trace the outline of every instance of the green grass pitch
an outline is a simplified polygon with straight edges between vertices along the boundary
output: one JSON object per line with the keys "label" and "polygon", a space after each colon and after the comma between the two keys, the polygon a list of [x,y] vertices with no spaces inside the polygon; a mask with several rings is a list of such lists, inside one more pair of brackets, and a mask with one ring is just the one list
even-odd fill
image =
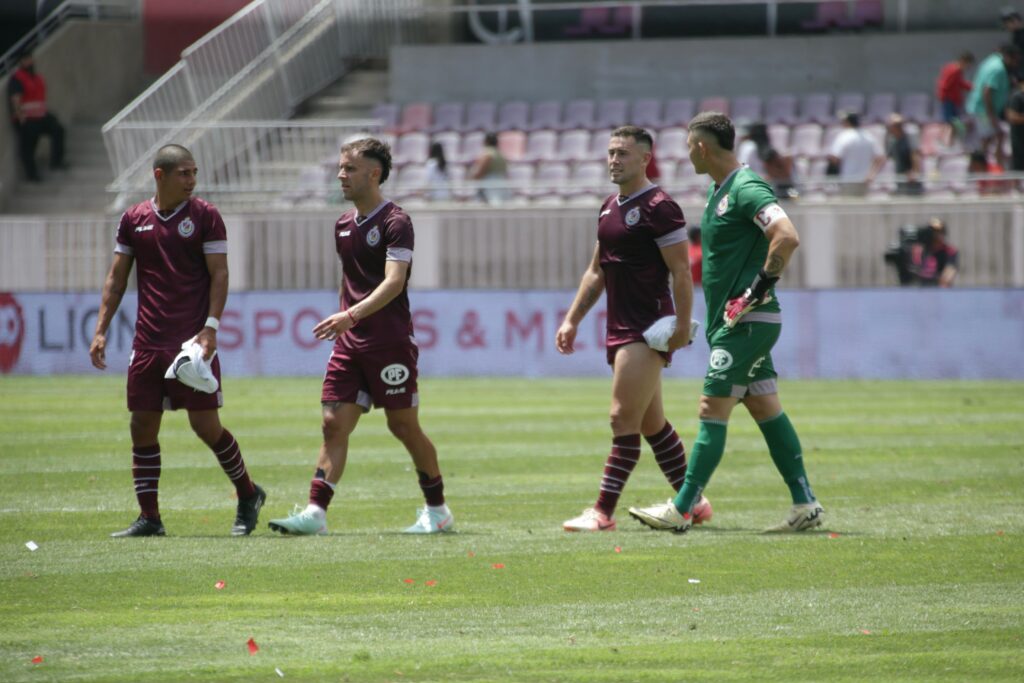
{"label": "green grass pitch", "polygon": [[[421,384],[423,424],[438,447],[458,533],[437,537],[402,537],[422,500],[407,456],[387,432],[379,410],[364,418],[352,441],[349,465],[328,516],[330,537],[300,538],[273,536],[265,521],[304,504],[320,438],[318,379],[228,379],[223,422],[238,436],[252,475],[270,494],[258,531],[251,538],[230,538],[234,493],[211,455],[189,431],[184,414],[167,413],[163,425],[161,500],[168,538],[117,540],[107,536],[136,517],[122,377],[0,378],[0,681],[654,681],[1024,681],[1024,384],[1004,382],[783,382],[782,399],[801,436],[811,480],[828,513],[827,530],[792,536],[763,536],[757,532],[788,510],[788,495],[749,416],[735,413],[724,460],[707,492],[716,510],[712,523],[681,536],[644,530],[624,514],[625,506],[663,501],[670,493],[647,448],[622,500],[619,531],[594,535],[566,535],[559,525],[594,500],[608,446],[609,380],[425,379]],[[668,413],[688,445],[693,441],[698,382],[673,380],[664,386]]]}

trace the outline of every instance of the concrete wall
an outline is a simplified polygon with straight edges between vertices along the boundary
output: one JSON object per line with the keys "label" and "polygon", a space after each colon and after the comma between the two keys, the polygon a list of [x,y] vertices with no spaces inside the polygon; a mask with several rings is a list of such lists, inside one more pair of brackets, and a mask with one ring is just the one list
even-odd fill
{"label": "concrete wall", "polygon": [[[131,21],[97,21],[74,20],[67,23],[35,50],[34,54],[38,70],[46,79],[49,108],[65,126],[73,123],[102,125],[142,91],[148,82],[142,68],[142,35],[139,23]],[[20,165],[17,158],[16,138],[11,125],[0,125],[0,211],[2,211],[20,173]],[[5,98],[8,75],[4,75],[2,85]],[[2,109],[6,118],[7,106]]]}
{"label": "concrete wall", "polygon": [[980,57],[991,53],[1007,36],[996,30],[931,33],[830,35],[809,37],[739,38],[523,44],[500,46],[398,46],[391,53],[390,98],[396,102],[426,101],[523,100],[606,98],[735,96],[749,94],[863,91],[931,91],[940,66],[966,48]]}

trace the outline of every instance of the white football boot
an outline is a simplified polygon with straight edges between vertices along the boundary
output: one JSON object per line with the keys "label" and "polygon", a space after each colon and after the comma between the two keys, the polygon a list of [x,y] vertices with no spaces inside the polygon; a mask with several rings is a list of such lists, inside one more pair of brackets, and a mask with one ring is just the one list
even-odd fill
{"label": "white football boot", "polygon": [[766,529],[763,533],[791,533],[803,531],[821,526],[824,519],[824,511],[819,502],[815,501],[810,503],[793,505],[786,519],[779,524]]}
{"label": "white football boot", "polygon": [[674,504],[673,500],[669,499],[666,503],[644,508],[629,507],[629,514],[643,524],[653,529],[660,530],[670,530],[680,533],[686,532],[693,525],[693,519],[691,513],[680,513]]}
{"label": "white football boot", "polygon": [[592,507],[583,510],[582,514],[563,523],[563,529],[568,532],[582,532],[613,531],[617,528],[615,519]]}
{"label": "white football boot", "polygon": [[282,534],[303,535],[327,535],[326,512],[317,506],[308,505],[303,509],[298,506],[294,508],[291,516],[281,519],[273,519],[269,521],[269,528]]}
{"label": "white football boot", "polygon": [[454,527],[454,519],[449,507],[445,504],[438,507],[427,506],[417,510],[417,521],[402,532],[408,534],[433,534],[452,531]]}

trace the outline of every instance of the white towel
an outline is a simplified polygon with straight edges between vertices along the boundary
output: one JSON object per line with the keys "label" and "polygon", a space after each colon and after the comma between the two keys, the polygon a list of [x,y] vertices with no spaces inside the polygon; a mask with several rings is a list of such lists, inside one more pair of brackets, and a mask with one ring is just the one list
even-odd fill
{"label": "white towel", "polygon": [[176,357],[165,373],[165,378],[174,379],[196,390],[212,394],[219,388],[219,383],[213,372],[210,364],[216,356],[215,350],[208,361],[203,358],[203,348],[192,339],[182,344],[182,350]]}
{"label": "white towel", "polygon": [[[651,325],[643,334],[645,339],[650,347],[657,351],[668,352],[668,341],[675,332],[676,322],[676,316],[666,316],[661,318]],[[695,338],[700,326],[699,322],[695,320],[691,320],[690,327],[690,344]]]}

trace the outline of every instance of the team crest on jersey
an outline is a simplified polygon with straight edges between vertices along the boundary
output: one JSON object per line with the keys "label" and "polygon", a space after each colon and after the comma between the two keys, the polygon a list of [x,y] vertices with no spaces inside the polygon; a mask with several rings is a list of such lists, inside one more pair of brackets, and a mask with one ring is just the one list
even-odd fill
{"label": "team crest on jersey", "polygon": [[714,348],[710,356],[709,364],[712,369],[720,371],[729,369],[733,363],[733,357],[727,350],[720,348]]}
{"label": "team crest on jersey", "polygon": [[635,225],[639,222],[640,218],[640,211],[639,207],[634,207],[627,212],[624,218],[624,221],[626,225],[631,227]]}
{"label": "team crest on jersey", "polygon": [[178,225],[178,231],[181,236],[187,238],[193,235],[195,231],[195,226],[192,220],[188,217],[185,217]]}
{"label": "team crest on jersey", "polygon": [[715,212],[717,216],[721,216],[728,210],[729,206],[729,195],[730,194],[726,193],[719,202],[716,207]]}
{"label": "team crest on jersey", "polygon": [[374,226],[366,235],[366,240],[367,244],[371,247],[375,247],[380,241],[380,231],[378,227]]}

